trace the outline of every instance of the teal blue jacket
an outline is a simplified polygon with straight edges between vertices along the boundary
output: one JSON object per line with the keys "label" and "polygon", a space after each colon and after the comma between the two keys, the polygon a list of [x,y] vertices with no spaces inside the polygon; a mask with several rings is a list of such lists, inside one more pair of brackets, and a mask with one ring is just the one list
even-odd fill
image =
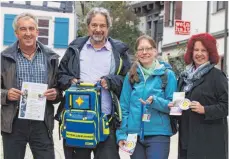
{"label": "teal blue jacket", "polygon": [[[169,64],[163,62],[159,62],[156,66],[155,70],[153,71],[152,75],[145,79],[142,71],[139,65],[137,71],[139,78],[140,82],[135,84],[131,85],[129,81],[129,75],[127,74],[125,78],[122,90],[120,99],[120,103],[122,111],[122,123],[120,128],[116,131],[117,141],[118,142],[121,140],[126,140],[128,133],[136,133],[140,134],[141,122],[141,109],[142,105],[139,99],[141,98],[144,100],[148,99],[149,96],[153,96],[153,103],[147,106],[148,110],[151,114],[150,122],[144,122],[144,136],[153,135],[164,135],[171,136],[172,132],[170,124],[169,112],[168,103],[172,101],[173,93],[177,88],[177,82],[176,77]],[[165,88],[166,89],[162,89],[162,84],[161,75],[167,73],[167,84]]]}

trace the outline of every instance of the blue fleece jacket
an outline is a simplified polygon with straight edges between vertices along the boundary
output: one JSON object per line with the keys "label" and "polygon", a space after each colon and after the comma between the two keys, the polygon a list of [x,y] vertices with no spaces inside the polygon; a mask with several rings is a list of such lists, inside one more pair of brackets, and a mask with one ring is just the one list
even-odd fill
{"label": "blue fleece jacket", "polygon": [[[139,65],[137,71],[139,78],[140,82],[135,84],[131,85],[129,81],[129,75],[127,74],[124,81],[121,95],[120,99],[120,103],[122,111],[122,123],[120,129],[116,130],[117,142],[121,140],[126,140],[128,133],[136,133],[140,134],[141,122],[141,109],[142,105],[138,98],[141,98],[144,100],[148,99],[149,96],[153,96],[153,103],[148,106],[148,111],[151,113],[150,122],[144,122],[144,136],[153,135],[164,135],[171,136],[172,132],[170,124],[169,112],[168,103],[172,100],[173,92],[175,92],[177,88],[177,82],[176,77],[174,73],[171,69],[171,66],[167,63],[162,62],[158,62],[151,76],[145,79],[142,71]],[[160,76],[165,73],[167,74],[167,84],[165,89],[162,89],[162,81]]]}

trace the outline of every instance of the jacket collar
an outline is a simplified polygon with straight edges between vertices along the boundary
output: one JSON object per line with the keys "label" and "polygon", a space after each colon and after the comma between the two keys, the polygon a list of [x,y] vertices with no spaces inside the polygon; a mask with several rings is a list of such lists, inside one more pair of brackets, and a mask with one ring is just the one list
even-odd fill
{"label": "jacket collar", "polygon": [[[108,37],[108,40],[111,44],[113,51],[116,51],[120,53],[124,52],[128,50],[128,46],[122,42],[118,40],[113,39],[110,37]],[[89,38],[89,36],[84,36],[86,37],[80,37],[76,39],[69,44],[69,48],[70,47],[74,49],[78,49],[79,51],[79,53],[82,49],[84,45],[85,45]]]}
{"label": "jacket collar", "polygon": [[[154,76],[160,75],[159,76],[164,74],[166,69],[171,69],[171,67],[168,63],[164,62],[163,62],[156,60],[156,65],[154,71],[152,73],[153,77]],[[141,64],[138,64],[138,71],[137,69],[138,73],[142,73],[141,68],[139,65]]]}
{"label": "jacket collar", "polygon": [[13,59],[15,61],[16,61],[18,46],[18,41],[17,41],[11,45],[4,50],[1,54],[3,57],[7,57]]}
{"label": "jacket collar", "polygon": [[[7,48],[1,53],[3,57],[7,57],[13,59],[15,62],[17,58],[18,46],[18,41],[16,41],[16,42],[12,44],[12,45]],[[52,59],[58,59],[59,57],[59,55],[58,55],[53,51],[41,43],[42,42],[37,41],[37,43],[39,46],[41,50],[47,57],[47,58],[51,60]]]}

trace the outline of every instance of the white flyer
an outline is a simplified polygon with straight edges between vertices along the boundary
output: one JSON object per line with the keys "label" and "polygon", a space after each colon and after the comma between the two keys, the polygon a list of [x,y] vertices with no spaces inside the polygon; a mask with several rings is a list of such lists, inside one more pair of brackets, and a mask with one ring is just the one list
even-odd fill
{"label": "white flyer", "polygon": [[21,92],[22,90],[23,94],[21,97],[20,101],[18,118],[24,119],[37,120],[43,121],[44,120],[44,116],[46,104],[46,97],[43,95],[46,90],[47,90],[48,86],[47,84],[34,83],[30,82],[23,82]]}
{"label": "white flyer", "polygon": [[122,147],[120,147],[120,149],[129,155],[132,155],[135,149],[137,141],[137,134],[128,134],[127,141],[126,139],[126,144]]}
{"label": "white flyer", "polygon": [[171,107],[170,111],[170,115],[173,115],[178,116],[182,115],[182,109],[180,109],[179,104],[181,102],[185,99],[185,92],[175,92],[174,91],[173,96],[174,107]]}

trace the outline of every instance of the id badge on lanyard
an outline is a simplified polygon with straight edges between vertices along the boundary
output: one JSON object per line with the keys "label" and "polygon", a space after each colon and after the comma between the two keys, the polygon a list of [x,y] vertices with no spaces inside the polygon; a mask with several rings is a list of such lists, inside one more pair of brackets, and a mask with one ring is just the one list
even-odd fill
{"label": "id badge on lanyard", "polygon": [[145,109],[142,116],[142,121],[145,122],[150,122],[151,114],[148,109]]}

